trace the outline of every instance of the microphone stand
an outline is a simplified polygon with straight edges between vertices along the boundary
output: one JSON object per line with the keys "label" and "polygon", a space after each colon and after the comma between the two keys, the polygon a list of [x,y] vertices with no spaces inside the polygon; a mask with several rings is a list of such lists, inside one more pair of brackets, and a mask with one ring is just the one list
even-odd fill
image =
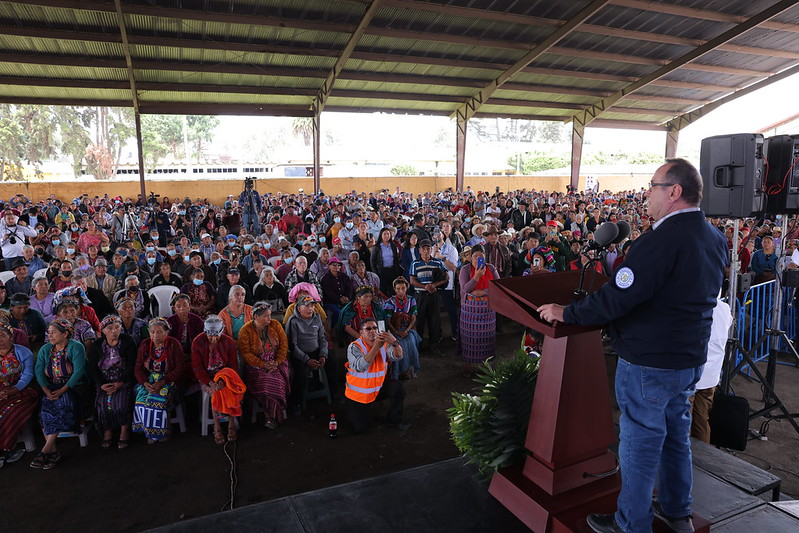
{"label": "microphone stand", "polygon": [[[595,264],[603,259],[607,252],[607,247],[603,247],[595,251],[595,257],[591,258],[587,253],[588,249],[581,250],[581,254],[590,259],[582,265],[579,284],[577,289],[572,292],[579,299],[586,297],[589,293],[584,289],[584,285],[586,273],[589,268],[593,269]],[[591,285],[593,286],[593,276]],[[597,271],[593,270],[594,274]]]}

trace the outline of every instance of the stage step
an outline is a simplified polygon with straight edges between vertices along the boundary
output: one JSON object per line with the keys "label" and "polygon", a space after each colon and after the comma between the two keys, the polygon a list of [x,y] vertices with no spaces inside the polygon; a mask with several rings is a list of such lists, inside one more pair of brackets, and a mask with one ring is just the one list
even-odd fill
{"label": "stage step", "polygon": [[771,501],[779,501],[781,479],[775,475],[755,466],[711,445],[696,440],[692,438],[691,443],[694,467],[702,470],[725,481],[749,494],[756,496],[771,491]]}

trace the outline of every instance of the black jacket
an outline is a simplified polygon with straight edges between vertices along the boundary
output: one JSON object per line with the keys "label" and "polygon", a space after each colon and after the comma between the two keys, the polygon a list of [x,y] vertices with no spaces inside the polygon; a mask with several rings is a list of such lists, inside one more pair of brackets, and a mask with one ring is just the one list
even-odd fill
{"label": "black jacket", "polygon": [[729,257],[726,241],[720,232],[708,224],[702,211],[693,211],[670,216],[656,229],[639,237],[612,279],[596,292],[568,306],[564,313],[564,322],[588,325],[609,324],[613,346],[620,357],[633,364],[664,369],[683,369],[696,367],[705,363],[713,313]]}

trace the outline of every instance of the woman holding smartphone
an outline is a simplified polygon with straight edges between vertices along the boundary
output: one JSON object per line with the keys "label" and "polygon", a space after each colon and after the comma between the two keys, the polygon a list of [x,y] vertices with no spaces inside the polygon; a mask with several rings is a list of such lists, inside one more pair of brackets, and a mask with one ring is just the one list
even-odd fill
{"label": "woman holding smartphone", "polygon": [[495,355],[496,333],[496,314],[489,306],[488,299],[489,295],[488,290],[490,280],[500,277],[494,266],[486,263],[483,249],[481,245],[474,245],[471,250],[471,260],[461,268],[459,276],[461,295],[461,309],[459,327],[462,357],[465,363],[465,377],[472,377],[474,373],[473,365],[478,364]]}

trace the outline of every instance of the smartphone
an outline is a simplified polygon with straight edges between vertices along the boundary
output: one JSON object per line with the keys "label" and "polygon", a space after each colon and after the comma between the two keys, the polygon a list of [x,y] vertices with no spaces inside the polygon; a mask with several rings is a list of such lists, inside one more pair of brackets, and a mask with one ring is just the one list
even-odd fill
{"label": "smartphone", "polygon": [[385,321],[381,320],[379,320],[377,321],[378,331],[381,332],[385,332],[386,330],[385,325]]}
{"label": "smartphone", "polygon": [[477,268],[480,269],[484,268],[485,266],[485,258],[481,256],[482,257],[478,257],[477,262]]}

